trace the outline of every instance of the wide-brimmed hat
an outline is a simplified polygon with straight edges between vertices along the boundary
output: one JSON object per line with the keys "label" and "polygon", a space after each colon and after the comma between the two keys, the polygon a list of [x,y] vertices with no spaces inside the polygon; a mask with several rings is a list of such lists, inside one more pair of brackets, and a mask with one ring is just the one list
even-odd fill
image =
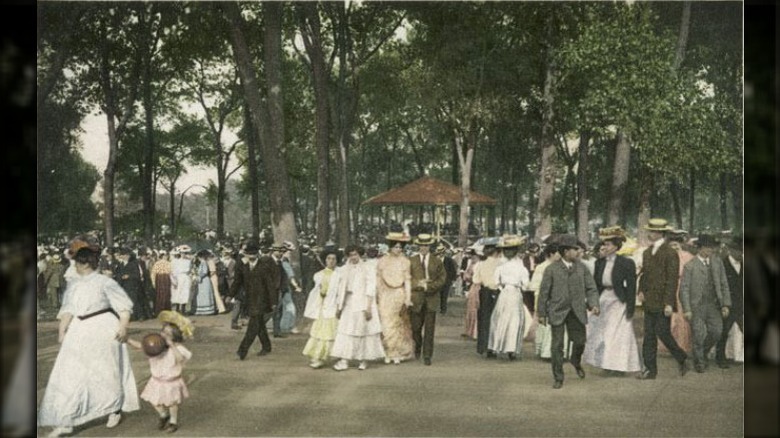
{"label": "wide-brimmed hat", "polygon": [[700,234],[695,241],[695,245],[699,248],[707,247],[708,248],[718,247],[720,244],[717,239],[715,239],[712,235],[706,234]]}
{"label": "wide-brimmed hat", "polygon": [[557,239],[557,243],[559,248],[579,248],[580,246],[577,237],[571,234],[563,234]]}
{"label": "wide-brimmed hat", "polygon": [[653,218],[648,220],[648,222],[643,228],[648,231],[658,231],[656,232],[672,231],[673,229],[668,223],[667,219],[657,218]]}
{"label": "wide-brimmed hat", "polygon": [[171,310],[162,310],[158,316],[158,319],[162,322],[172,324],[178,327],[184,337],[191,338],[194,333],[194,326],[190,320],[178,312]]}
{"label": "wide-brimmed hat", "polygon": [[276,242],[272,244],[270,248],[271,251],[276,251],[283,252],[287,250],[287,247],[282,243],[276,243]]}
{"label": "wide-brimmed hat", "polygon": [[410,236],[407,235],[401,232],[390,232],[385,236],[385,240],[388,241],[396,242],[407,243],[411,240]]}
{"label": "wide-brimmed hat", "polygon": [[498,237],[486,237],[482,239],[481,240],[481,244],[485,247],[494,247],[498,245],[499,243],[500,238]]}
{"label": "wide-brimmed hat", "polygon": [[599,229],[599,240],[603,241],[615,239],[619,239],[622,243],[626,241],[626,232],[619,226],[612,226],[608,227]]}
{"label": "wide-brimmed hat", "polygon": [[524,244],[526,239],[524,237],[516,235],[507,235],[502,237],[501,237],[497,246],[499,248],[505,249],[512,248],[518,248]]}
{"label": "wide-brimmed hat", "polygon": [[431,234],[425,233],[424,233],[417,235],[417,236],[414,240],[414,244],[419,245],[429,246],[435,243],[435,239]]}
{"label": "wide-brimmed hat", "polygon": [[178,248],[179,253],[184,254],[188,254],[192,252],[192,248],[188,245],[186,244],[182,244],[184,245],[180,245]]}

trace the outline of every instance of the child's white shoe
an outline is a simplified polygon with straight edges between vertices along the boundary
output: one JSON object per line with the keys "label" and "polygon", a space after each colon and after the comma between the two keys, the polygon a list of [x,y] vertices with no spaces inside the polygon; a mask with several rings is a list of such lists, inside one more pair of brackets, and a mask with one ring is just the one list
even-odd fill
{"label": "child's white shoe", "polygon": [[347,360],[341,359],[333,366],[334,370],[339,371],[347,370],[349,367]]}
{"label": "child's white shoe", "polygon": [[359,370],[366,370],[368,366],[368,363],[365,361],[361,361],[358,367]]}

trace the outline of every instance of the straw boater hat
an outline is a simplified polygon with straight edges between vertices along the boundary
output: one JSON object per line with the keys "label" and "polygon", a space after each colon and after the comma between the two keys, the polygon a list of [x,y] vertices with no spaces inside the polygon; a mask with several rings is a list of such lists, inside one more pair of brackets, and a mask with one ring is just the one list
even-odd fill
{"label": "straw boater hat", "polygon": [[481,244],[485,247],[494,247],[498,245],[499,241],[499,237],[485,237],[487,238],[483,238]]}
{"label": "straw boater hat", "polygon": [[431,235],[426,233],[422,233],[417,236],[414,240],[414,244],[419,245],[429,246],[435,243],[435,238]]}
{"label": "straw boater hat", "polygon": [[501,238],[497,246],[504,249],[511,248],[518,248],[525,243],[525,237],[514,235],[506,235]]}
{"label": "straw boater hat", "polygon": [[285,252],[287,249],[287,247],[282,243],[273,243],[270,249],[273,251]]}
{"label": "straw boater hat", "polygon": [[619,226],[610,226],[612,227],[601,228],[599,231],[599,239],[602,241],[617,239],[621,241],[621,242],[625,242],[627,239],[625,231]]}
{"label": "straw boater hat", "polygon": [[176,325],[182,333],[185,338],[192,338],[194,331],[194,326],[190,320],[178,312],[170,310],[162,310],[158,316],[158,318],[161,322]]}
{"label": "straw boater hat", "polygon": [[660,218],[651,218],[648,222],[643,228],[648,231],[655,231],[660,232],[671,231],[674,229],[669,225],[667,220]]}
{"label": "straw boater hat", "polygon": [[407,235],[401,232],[390,232],[385,236],[385,240],[388,241],[396,242],[407,243],[410,241],[410,236]]}

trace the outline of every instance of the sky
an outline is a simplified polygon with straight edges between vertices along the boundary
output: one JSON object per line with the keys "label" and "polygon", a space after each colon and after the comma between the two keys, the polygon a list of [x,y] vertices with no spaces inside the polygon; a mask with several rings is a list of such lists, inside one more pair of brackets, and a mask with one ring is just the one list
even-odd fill
{"label": "sky", "polygon": [[[98,171],[102,176],[108,160],[108,145],[107,122],[104,114],[91,112],[82,122],[81,127],[84,131],[79,137],[82,144],[81,156],[88,162],[96,166]],[[182,191],[194,184],[208,186],[210,179],[216,182],[217,172],[215,167],[200,167],[191,166],[177,183],[178,191]],[[232,144],[237,138],[226,126],[223,138],[223,144]],[[205,192],[204,188],[195,186],[191,188],[188,193],[196,193]],[[237,163],[235,159],[231,159],[229,170],[233,169]],[[232,175],[231,179],[239,178],[241,170]],[[158,186],[158,193],[166,193],[162,187]]]}

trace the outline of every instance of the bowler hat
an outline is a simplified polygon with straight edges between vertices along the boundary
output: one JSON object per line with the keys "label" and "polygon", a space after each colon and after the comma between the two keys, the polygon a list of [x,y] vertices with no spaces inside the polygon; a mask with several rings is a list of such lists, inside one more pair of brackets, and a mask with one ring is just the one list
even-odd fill
{"label": "bowler hat", "polygon": [[557,241],[557,243],[559,248],[579,248],[579,242],[575,235],[569,234],[562,234]]}
{"label": "bowler hat", "polygon": [[700,248],[706,247],[710,248],[719,246],[719,242],[711,235],[707,234],[702,234],[697,237],[695,245]]}
{"label": "bowler hat", "polygon": [[247,243],[244,249],[244,254],[249,255],[254,255],[258,254],[259,250],[259,249],[256,243],[252,242],[248,243]]}
{"label": "bowler hat", "polygon": [[599,231],[599,239],[602,241],[610,240],[614,239],[618,239],[625,243],[626,239],[626,234],[624,230],[619,226],[610,226],[612,227],[601,228]]}

